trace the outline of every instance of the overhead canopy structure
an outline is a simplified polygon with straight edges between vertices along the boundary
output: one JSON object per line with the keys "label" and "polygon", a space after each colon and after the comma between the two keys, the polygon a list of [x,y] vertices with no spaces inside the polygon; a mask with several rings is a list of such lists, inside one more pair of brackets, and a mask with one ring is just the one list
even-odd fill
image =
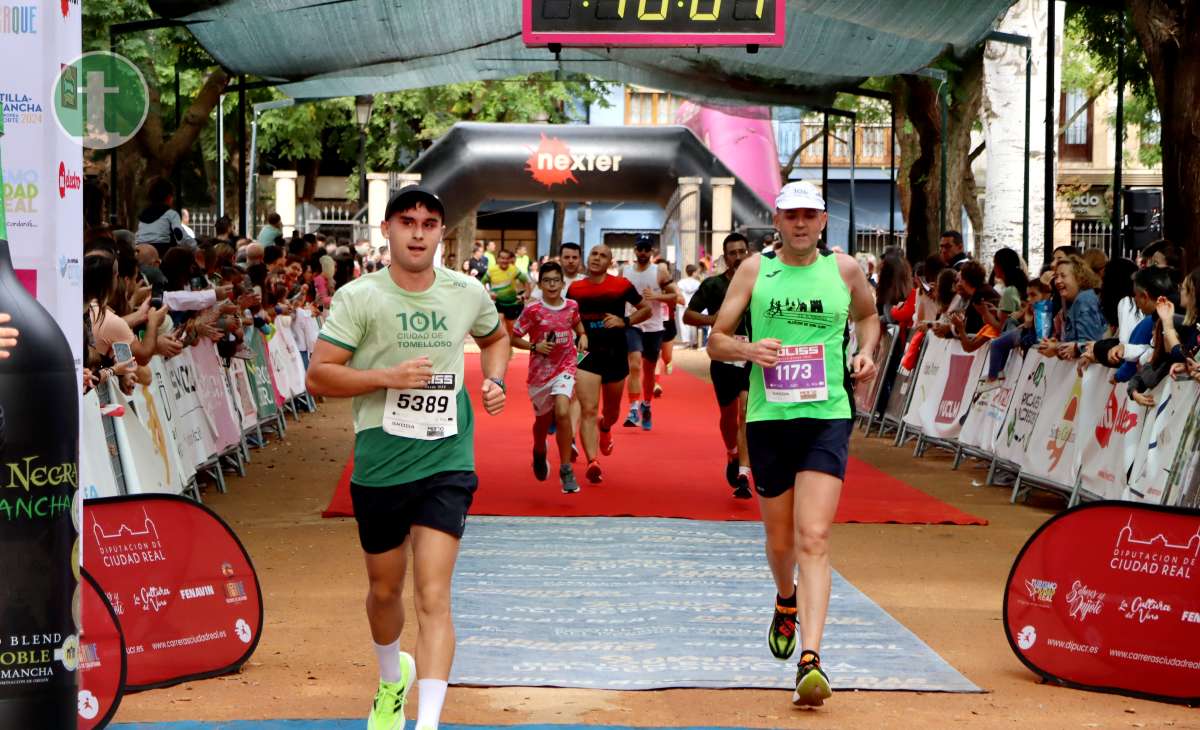
{"label": "overhead canopy structure", "polygon": [[[545,125],[458,123],[419,158],[406,172],[422,174],[422,183],[438,191],[446,204],[446,223],[451,226],[485,200],[648,201],[666,207],[682,177],[735,179],[735,175],[685,127],[673,126],[627,128],[572,125],[549,127]],[[772,209],[743,183],[733,187],[732,212],[735,225],[752,227],[769,226]],[[709,210],[711,189],[705,184],[700,191],[705,210]]]}
{"label": "overhead canopy structure", "polygon": [[278,82],[281,91],[295,98],[326,98],[418,88],[484,79],[500,79],[541,71],[582,72],[604,79],[670,90],[699,99],[801,106],[831,106],[835,90],[852,88],[867,77],[917,71],[947,51],[964,52],[981,41],[1013,0],[787,0],[786,45],[749,54],[744,48],[634,49],[566,49],[558,62],[546,49],[526,49],[521,38],[521,2],[510,0],[150,0],[154,10],[163,17],[183,21],[208,52],[227,70]]}

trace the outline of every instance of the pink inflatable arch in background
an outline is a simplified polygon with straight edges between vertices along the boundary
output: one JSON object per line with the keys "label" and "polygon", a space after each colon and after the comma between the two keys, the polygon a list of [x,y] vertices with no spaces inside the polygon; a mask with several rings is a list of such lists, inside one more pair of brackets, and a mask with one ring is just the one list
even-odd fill
{"label": "pink inflatable arch in background", "polygon": [[687,127],[770,208],[774,208],[774,201],[781,187],[778,155],[769,107],[760,106],[719,108],[698,105],[692,102],[683,102],[677,111],[676,123]]}

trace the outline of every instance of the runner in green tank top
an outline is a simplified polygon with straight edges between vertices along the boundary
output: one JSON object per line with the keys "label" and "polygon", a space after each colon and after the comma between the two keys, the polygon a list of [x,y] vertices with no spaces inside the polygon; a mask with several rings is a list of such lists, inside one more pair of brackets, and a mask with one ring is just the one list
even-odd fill
{"label": "runner in green tank top", "polygon": [[[777,198],[774,222],[783,243],[775,257],[754,256],[741,264],[730,285],[707,346],[712,360],[752,362],[747,413],[747,441],[752,471],[766,533],[767,557],[777,588],[776,606],[768,637],[769,650],[779,659],[789,659],[796,649],[796,621],[800,621],[801,651],[792,703],[800,706],[821,705],[831,694],[828,678],[821,667],[819,652],[831,589],[829,537],[845,473],[852,425],[852,381],[871,378],[877,369],[871,357],[881,332],[872,289],[853,257],[819,250],[818,241],[828,219],[823,198],[809,182],[786,184]],[[737,341],[733,332],[748,309],[753,342]],[[847,358],[848,321],[854,321],[859,352]]]}

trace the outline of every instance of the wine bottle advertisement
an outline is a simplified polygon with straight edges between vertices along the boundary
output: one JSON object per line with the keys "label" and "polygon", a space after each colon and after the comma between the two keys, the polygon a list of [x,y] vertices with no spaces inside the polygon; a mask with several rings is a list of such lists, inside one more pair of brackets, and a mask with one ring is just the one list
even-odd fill
{"label": "wine bottle advertisement", "polygon": [[[0,309],[19,332],[18,342],[0,362],[0,575],[5,576],[4,598],[0,605],[0,728],[76,728],[81,600],[79,580],[81,504],[78,495],[78,426],[82,332],[81,252],[83,215],[83,161],[81,143],[65,134],[55,122],[55,88],[61,69],[81,54],[81,9],[78,3],[43,0],[21,11],[19,30],[3,37],[5,59],[20,58],[21,63],[0,63],[0,172]],[[79,85],[70,84],[62,103],[79,107]]]}

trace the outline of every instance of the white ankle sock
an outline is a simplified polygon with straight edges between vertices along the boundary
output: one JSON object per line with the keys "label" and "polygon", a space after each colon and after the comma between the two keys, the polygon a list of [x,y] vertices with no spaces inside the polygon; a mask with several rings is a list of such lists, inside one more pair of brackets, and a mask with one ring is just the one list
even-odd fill
{"label": "white ankle sock", "polygon": [[374,644],[375,651],[380,669],[380,676],[382,681],[391,683],[401,681],[400,658],[400,643],[398,638],[396,641],[386,645]]}
{"label": "white ankle sock", "polygon": [[739,475],[751,476],[751,468],[747,466],[739,466],[738,471]]}
{"label": "white ankle sock", "polygon": [[419,691],[418,698],[418,715],[415,727],[421,730],[437,730],[448,685],[447,681],[435,679],[419,679],[418,684]]}

